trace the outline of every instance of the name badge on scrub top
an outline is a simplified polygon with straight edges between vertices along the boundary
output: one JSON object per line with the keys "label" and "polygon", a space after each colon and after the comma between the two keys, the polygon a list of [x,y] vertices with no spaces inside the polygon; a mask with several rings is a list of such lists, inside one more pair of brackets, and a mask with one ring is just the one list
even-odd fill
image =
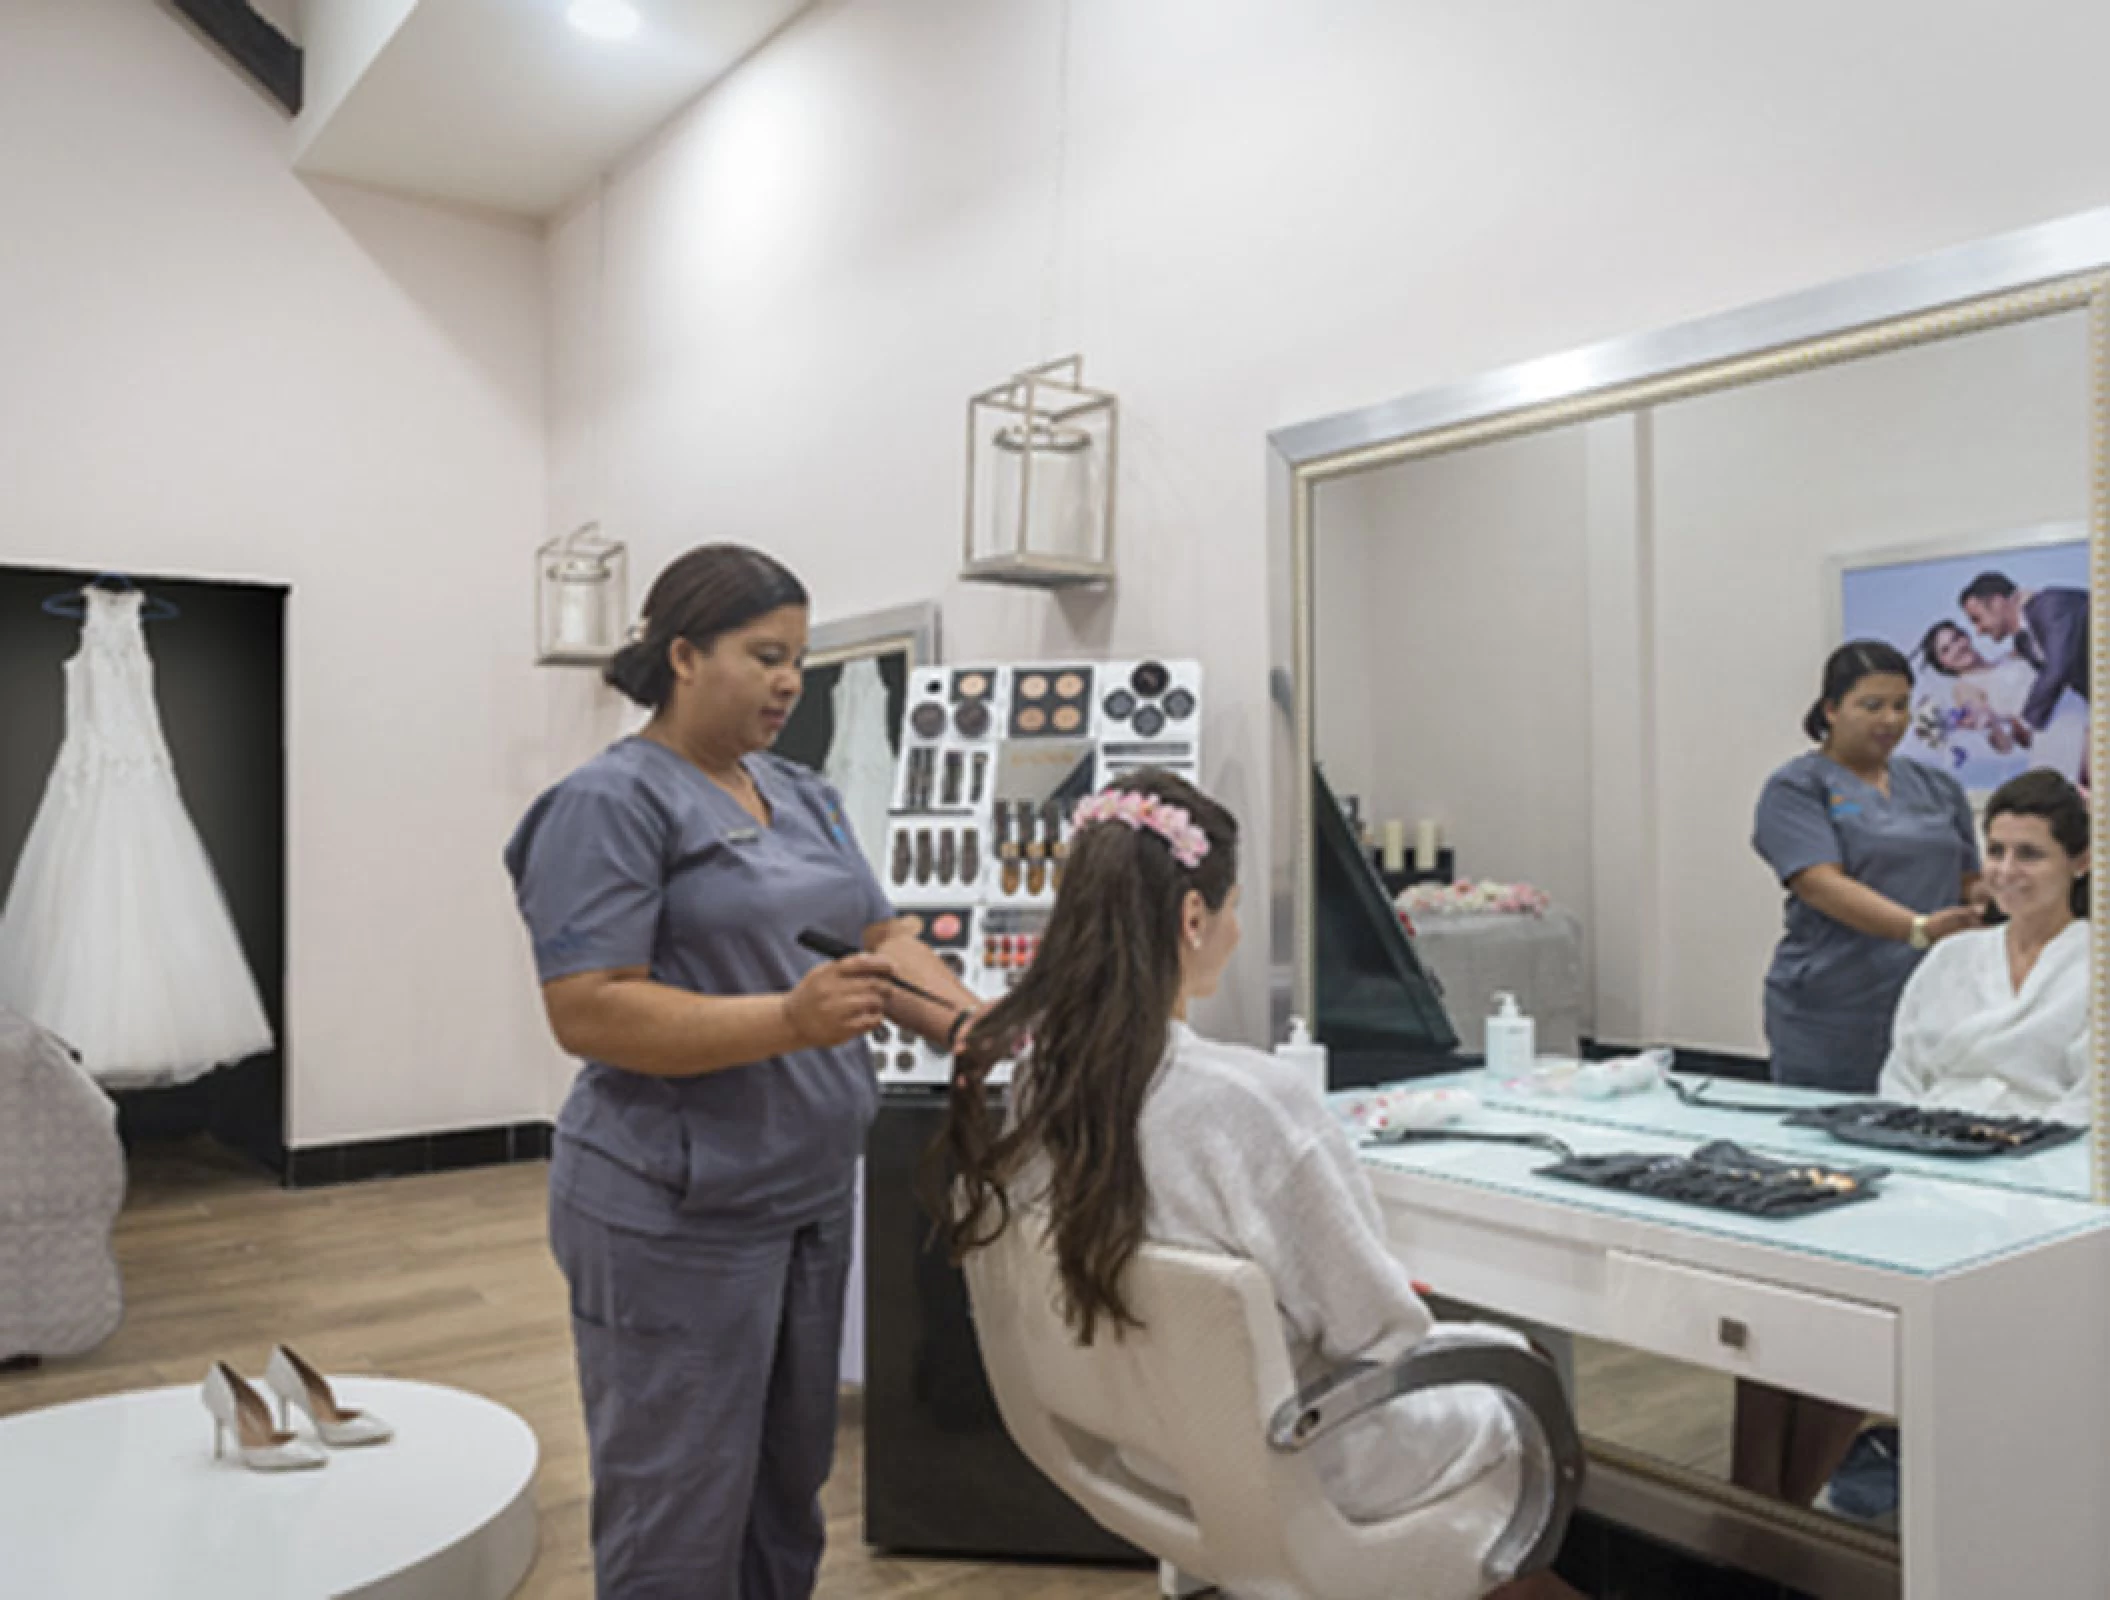
{"label": "name badge on scrub top", "polygon": [[750,826],[726,831],[721,837],[726,844],[750,844],[758,842],[760,838],[760,829]]}
{"label": "name badge on scrub top", "polygon": [[1863,808],[1860,803],[1836,792],[1829,794],[1829,811],[1835,817],[1854,817],[1862,814]]}

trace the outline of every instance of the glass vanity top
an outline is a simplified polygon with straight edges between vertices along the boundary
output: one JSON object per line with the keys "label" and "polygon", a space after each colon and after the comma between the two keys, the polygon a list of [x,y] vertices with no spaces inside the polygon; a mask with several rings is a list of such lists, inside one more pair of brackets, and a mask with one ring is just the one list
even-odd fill
{"label": "glass vanity top", "polygon": [[[1477,1070],[1417,1081],[1411,1087],[1446,1085],[1470,1089],[1486,1106],[1529,1111],[1553,1118],[1644,1132],[1659,1132],[1696,1140],[1729,1139],[1766,1154],[1824,1158],[1831,1164],[1872,1163],[1951,1181],[2023,1189],[2086,1200],[2090,1193],[2089,1146],[2086,1137],[2026,1156],[1946,1157],[1855,1145],[1834,1139],[1820,1129],[1785,1125],[1780,1116],[1686,1104],[1668,1087],[1598,1100],[1540,1095]],[[1733,1104],[1778,1106],[1782,1113],[1869,1097],[1740,1080],[1707,1078],[1679,1073],[1677,1081],[1695,1090],[1706,1082],[1708,1096]]]}
{"label": "glass vanity top", "polygon": [[[1830,1166],[1880,1166],[1890,1169],[1874,1198],[1795,1218],[1771,1219],[1595,1188],[1537,1174],[1560,1158],[1540,1148],[1471,1142],[1362,1145],[1358,1155],[1372,1169],[1421,1173],[1591,1211],[1669,1225],[1770,1247],[1806,1251],[1913,1276],[1937,1276],[2066,1236],[2110,1226],[2110,1210],[2073,1197],[1950,1178],[1954,1162],[1844,1144],[1814,1130],[1785,1128],[1758,1115],[1687,1107],[1666,1089],[1613,1101],[1585,1102],[1502,1095],[1481,1071],[1415,1079],[1406,1089],[1465,1088],[1479,1096],[1484,1107],[1454,1124],[1464,1131],[1550,1133],[1582,1155],[1632,1150],[1683,1153],[1708,1140],[1728,1137],[1760,1153],[1822,1159]],[[1840,1097],[1738,1081],[1717,1091],[1738,1100],[1773,1100],[1790,1109]],[[2085,1141],[2025,1159],[2040,1162],[2077,1152],[2085,1172]],[[1342,1114],[1373,1090],[1354,1090],[1329,1097]]]}

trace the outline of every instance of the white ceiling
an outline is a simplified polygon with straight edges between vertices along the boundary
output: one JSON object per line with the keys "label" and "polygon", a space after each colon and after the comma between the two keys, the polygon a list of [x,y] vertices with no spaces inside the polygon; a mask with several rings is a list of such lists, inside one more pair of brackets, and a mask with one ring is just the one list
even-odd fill
{"label": "white ceiling", "polygon": [[[577,32],[565,19],[566,0],[414,0],[402,22],[365,64],[327,59],[352,32],[308,22],[308,83],[354,80],[336,105],[315,105],[316,121],[301,129],[295,164],[303,172],[533,217],[547,217],[809,4],[811,0],[632,0],[643,24],[629,39],[604,43]],[[329,7],[373,5],[376,0],[322,0]]]}

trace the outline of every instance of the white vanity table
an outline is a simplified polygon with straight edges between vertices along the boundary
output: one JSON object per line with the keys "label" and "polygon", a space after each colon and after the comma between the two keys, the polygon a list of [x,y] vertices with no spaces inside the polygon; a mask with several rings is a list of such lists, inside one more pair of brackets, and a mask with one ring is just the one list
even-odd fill
{"label": "white vanity table", "polygon": [[[1849,1146],[1751,1114],[1686,1107],[1665,1090],[1616,1102],[1537,1101],[1504,1095],[1477,1071],[1415,1082],[1415,1087],[1469,1086],[1487,1106],[1463,1125],[1478,1130],[1551,1132],[1580,1152],[1691,1148],[1696,1138],[1731,1137],[1766,1154],[1822,1154],[1834,1164],[1881,1164],[1893,1169],[1877,1198],[1782,1222],[1601,1191],[1535,1175],[1555,1157],[1536,1148],[1463,1142],[1365,1147],[1363,1156],[1403,1261],[1439,1294],[1520,1318],[1899,1418],[1903,1452],[1901,1549],[1906,1600],[1981,1600],[2013,1590],[2080,1598],[2110,1590],[2110,1365],[2110,1213],[2081,1200],[1929,1174],[1958,1164]],[[1813,1093],[1740,1083],[1722,1086],[1725,1099],[1778,1099],[1784,1108],[1825,1099]],[[2029,1159],[2052,1163],[2074,1145]]]}

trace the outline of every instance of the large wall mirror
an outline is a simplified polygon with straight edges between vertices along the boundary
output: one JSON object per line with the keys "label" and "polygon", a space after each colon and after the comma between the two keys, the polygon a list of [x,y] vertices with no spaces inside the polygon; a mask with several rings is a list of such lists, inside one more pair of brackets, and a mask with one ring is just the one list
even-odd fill
{"label": "large wall mirror", "polygon": [[[2080,788],[2106,769],[2104,727],[2089,711],[2106,682],[2099,638],[2110,469],[2104,435],[2110,307],[2110,212],[2092,214],[1692,326],[1606,345],[1277,433],[1274,444],[1275,676],[1280,724],[1274,843],[1276,1018],[1325,1008],[1315,969],[1323,805],[1352,810],[1385,867],[1386,821],[1413,866],[1432,839],[1452,878],[1531,886],[1545,896],[1539,1049],[1586,1056],[1662,1045],[1698,1071],[1767,1076],[1767,980],[1784,937],[1783,885],[1754,844],[1770,777],[1813,750],[1804,728],[1829,654],[1851,638],[1889,641],[1911,669],[1894,752],[1936,773],[1972,809],[1960,822],[1984,846],[1986,801],[2016,774],[2046,768]],[[1578,1409],[1592,1439],[1720,1478],[1730,1472],[1730,1379],[1619,1350],[1578,1348]],[[2075,1063],[2070,1115],[2093,1134],[2025,1161],[1957,1164],[1959,1181],[2110,1201],[2102,974],[2087,974],[2085,923],[2065,1011],[1988,1025],[2064,1027]],[[1476,1060],[1491,997],[1446,992],[1460,1062]]]}

